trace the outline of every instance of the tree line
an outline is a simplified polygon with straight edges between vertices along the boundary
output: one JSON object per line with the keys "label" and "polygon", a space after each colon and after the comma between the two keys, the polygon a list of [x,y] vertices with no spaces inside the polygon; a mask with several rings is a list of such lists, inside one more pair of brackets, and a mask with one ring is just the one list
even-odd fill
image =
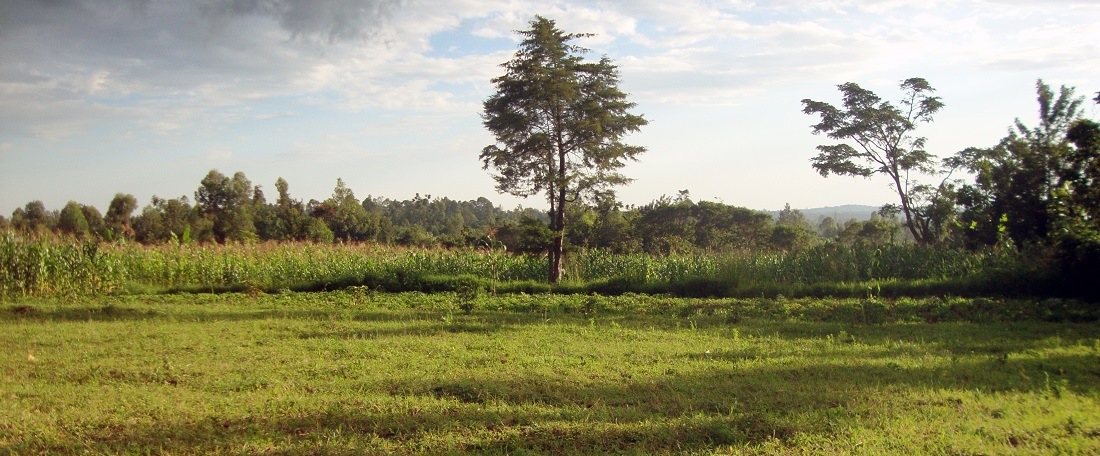
{"label": "tree line", "polygon": [[[512,252],[544,254],[552,246],[553,235],[546,212],[520,206],[507,211],[484,197],[466,201],[417,194],[407,201],[368,196],[360,200],[342,179],[337,179],[331,197],[305,202],[290,195],[288,182],[280,177],[274,184],[278,195],[269,200],[261,186],[253,184],[242,171],[229,176],[212,169],[201,181],[192,197],[163,198],[155,196],[142,208],[132,194],[116,193],[104,213],[94,206],[71,201],[59,210],[48,210],[39,199],[14,210],[10,219],[0,216],[0,226],[29,236],[60,235],[93,242],[137,242],[145,244],[255,242],[375,243],[422,247],[440,246],[502,248]],[[796,250],[825,241],[881,244],[899,240],[899,220],[875,215],[868,220],[839,223],[830,218],[812,222],[788,205],[776,219],[767,213],[717,202],[693,201],[684,189],[674,197],[664,196],[646,205],[626,207],[616,201],[570,205],[565,215],[572,222],[564,240],[566,250],[601,249],[622,253],[680,254],[768,249]]]}

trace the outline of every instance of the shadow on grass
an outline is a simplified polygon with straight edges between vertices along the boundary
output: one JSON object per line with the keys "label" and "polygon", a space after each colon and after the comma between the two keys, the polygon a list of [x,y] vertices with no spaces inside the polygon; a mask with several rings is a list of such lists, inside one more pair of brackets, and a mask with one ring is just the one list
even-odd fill
{"label": "shadow on grass", "polygon": [[[271,320],[286,322],[286,328],[301,339],[375,339],[384,337],[421,336],[445,333],[491,334],[510,330],[515,327],[542,321],[540,315],[530,314],[473,311],[469,314],[451,309],[415,309],[366,311],[342,309],[309,310],[305,309],[281,309],[269,308],[252,311],[198,310],[191,309],[184,312],[164,311],[153,308],[135,308],[122,305],[101,305],[53,307],[41,308],[29,305],[14,305],[5,310],[0,307],[0,321],[11,320],[50,322],[117,322],[146,321],[152,323],[214,323]],[[300,325],[299,322],[335,322],[335,325]]]}
{"label": "shadow on grass", "polygon": [[[137,452],[200,453],[360,454],[365,453],[465,453],[511,454],[528,452],[556,454],[700,452],[728,445],[749,447],[772,441],[792,443],[799,437],[831,438],[846,428],[873,425],[887,407],[910,406],[958,413],[975,394],[1017,392],[1056,396],[1067,391],[1093,396],[1100,393],[1100,374],[1095,355],[1028,356],[1050,334],[1015,338],[1010,345],[999,334],[983,344],[980,336],[940,348],[949,354],[931,363],[921,363],[922,356],[902,357],[906,348],[888,348],[885,352],[855,349],[860,342],[878,346],[901,337],[933,339],[932,350],[960,327],[908,328],[900,325],[850,332],[854,340],[836,339],[839,349],[807,354],[794,362],[775,362],[756,349],[730,350],[717,353],[680,353],[687,363],[669,363],[669,369],[643,370],[624,362],[619,370],[593,377],[500,368],[477,374],[463,372],[419,378],[394,379],[387,388],[364,391],[361,399],[341,400],[305,407],[292,401],[281,406],[244,406],[262,408],[193,418],[164,417],[146,425],[100,424],[78,436],[87,445],[49,448],[50,452],[73,453],[88,451],[95,453]],[[746,331],[774,332],[783,340],[816,339],[836,326],[808,323],[741,327]],[[352,333],[336,331],[314,337],[360,337]],[[1095,333],[1080,335],[1081,340],[1095,339]],[[823,333],[806,328],[825,326]],[[1072,343],[1075,336],[1058,336]],[[488,322],[488,331],[500,330]],[[1018,329],[1004,335],[1025,333]]]}
{"label": "shadow on grass", "polygon": [[[418,318],[408,320],[399,327],[381,327],[365,326],[354,328],[328,329],[317,329],[297,332],[300,339],[374,339],[382,337],[417,336],[445,333],[491,334],[509,330],[515,325],[528,323],[515,320],[488,320],[472,316],[459,315],[455,316],[449,316],[445,315],[437,318]],[[357,318],[358,322],[371,321]]]}

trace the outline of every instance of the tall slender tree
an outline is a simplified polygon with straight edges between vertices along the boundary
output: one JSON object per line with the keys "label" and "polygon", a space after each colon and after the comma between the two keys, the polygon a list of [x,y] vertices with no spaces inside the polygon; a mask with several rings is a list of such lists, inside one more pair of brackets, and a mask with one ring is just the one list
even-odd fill
{"label": "tall slender tree", "polygon": [[630,181],[618,172],[626,163],[644,152],[644,147],[624,144],[621,138],[647,124],[642,116],[629,113],[635,106],[618,87],[619,73],[616,65],[606,56],[595,62],[586,61],[582,55],[589,51],[570,42],[592,35],[564,33],[552,20],[537,15],[529,29],[515,32],[524,38],[513,58],[502,65],[506,74],[491,80],[497,90],[484,102],[483,123],[495,137],[496,143],[483,149],[480,156],[485,169],[493,169],[498,191],[522,197],[544,194],[549,204],[549,227],[553,234],[549,252],[549,281],[554,284],[562,277],[566,208],[568,204]]}

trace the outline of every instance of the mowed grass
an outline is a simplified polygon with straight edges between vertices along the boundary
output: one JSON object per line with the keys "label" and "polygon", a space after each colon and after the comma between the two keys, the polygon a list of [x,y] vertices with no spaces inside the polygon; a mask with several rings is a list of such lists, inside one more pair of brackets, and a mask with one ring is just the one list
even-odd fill
{"label": "mowed grass", "polygon": [[[858,323],[862,302],[838,301],[827,304],[853,320],[818,321],[796,318],[758,318],[732,311],[758,302],[627,296],[608,298],[543,295],[481,296],[369,293],[356,290],[327,293],[172,295],[21,300],[0,305],[0,453],[331,454],[487,453],[492,454],[971,454],[1100,453],[1100,326],[1093,323],[943,321]],[[823,306],[822,301],[777,301],[772,306]]]}

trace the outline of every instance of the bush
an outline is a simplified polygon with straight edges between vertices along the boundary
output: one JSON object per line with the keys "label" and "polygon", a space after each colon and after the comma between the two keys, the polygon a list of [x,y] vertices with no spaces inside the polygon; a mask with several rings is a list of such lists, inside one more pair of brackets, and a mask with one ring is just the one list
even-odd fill
{"label": "bush", "polygon": [[1057,240],[1057,258],[1060,278],[1058,285],[1070,295],[1083,297],[1091,299],[1100,299],[1100,287],[1095,282],[1100,275],[1100,233],[1092,230],[1079,230],[1064,234]]}

